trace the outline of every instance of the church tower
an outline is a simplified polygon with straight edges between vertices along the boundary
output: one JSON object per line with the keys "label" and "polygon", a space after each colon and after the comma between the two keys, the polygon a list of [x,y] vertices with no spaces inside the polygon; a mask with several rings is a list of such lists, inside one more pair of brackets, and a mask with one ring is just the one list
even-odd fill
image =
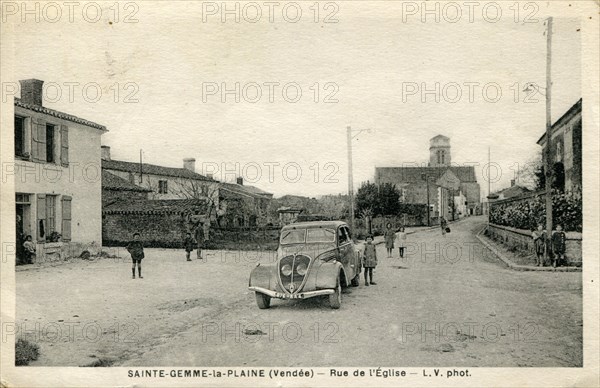
{"label": "church tower", "polygon": [[430,156],[429,167],[439,167],[450,166],[451,160],[450,138],[442,135],[438,135],[430,139]]}

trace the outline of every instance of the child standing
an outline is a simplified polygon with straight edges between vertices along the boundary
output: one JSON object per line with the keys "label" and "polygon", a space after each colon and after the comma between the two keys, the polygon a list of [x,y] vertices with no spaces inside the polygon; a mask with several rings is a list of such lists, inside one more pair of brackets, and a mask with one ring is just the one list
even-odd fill
{"label": "child standing", "polygon": [[36,253],[36,249],[35,245],[32,240],[32,236],[27,234],[26,239],[27,240],[23,243],[25,258],[25,264],[29,264],[33,263],[33,257],[35,257]]}
{"label": "child standing", "polygon": [[186,252],[186,257],[187,261],[192,261],[190,257],[190,252],[194,250],[195,240],[191,237],[191,233],[188,232],[184,241],[184,248]]}
{"label": "child standing", "polygon": [[544,259],[546,247],[546,231],[544,230],[542,225],[538,225],[537,230],[532,231],[532,237],[534,244],[536,256],[536,266],[542,266]]}
{"label": "child standing", "polygon": [[[376,247],[373,243],[373,236],[368,236],[366,240],[365,248],[363,256],[363,262],[365,282],[365,286],[373,285],[377,285],[373,280],[373,269],[376,267],[377,263]],[[369,282],[368,276],[370,279],[370,285]]]}
{"label": "child standing", "polygon": [[399,233],[398,232],[399,248],[399,252],[400,258],[404,258],[404,252],[406,245],[407,234],[405,231],[405,227],[401,227]]}
{"label": "child standing", "polygon": [[394,241],[396,237],[396,233],[395,232],[392,228],[392,224],[391,223],[387,223],[385,233],[384,231],[384,236],[386,248],[387,250],[388,258],[391,258],[394,246]]}
{"label": "child standing", "polygon": [[556,229],[552,234],[553,258],[553,267],[555,267],[564,261],[564,257],[566,249],[566,235],[564,231],[562,231],[562,226],[559,224],[557,224]]}
{"label": "child standing", "polygon": [[137,263],[138,272],[139,279],[143,279],[141,272],[141,264],[142,260],[145,256],[144,255],[143,245],[140,239],[140,234],[136,232],[133,236],[133,240],[127,245],[126,250],[130,253],[132,260],[132,279],[135,279],[135,269]]}

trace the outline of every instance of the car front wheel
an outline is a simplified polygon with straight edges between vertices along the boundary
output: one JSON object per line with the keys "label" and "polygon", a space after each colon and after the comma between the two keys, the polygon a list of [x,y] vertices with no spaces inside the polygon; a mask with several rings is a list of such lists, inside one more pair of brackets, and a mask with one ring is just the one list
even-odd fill
{"label": "car front wheel", "polygon": [[267,295],[257,292],[255,292],[256,301],[259,308],[260,309],[267,309],[270,307],[271,297]]}
{"label": "car front wheel", "polygon": [[341,306],[341,285],[340,280],[338,275],[338,279],[336,284],[335,291],[334,293],[329,295],[329,299],[330,307],[333,309],[339,309]]}
{"label": "car front wheel", "polygon": [[351,281],[351,286],[356,287],[357,287],[361,284],[359,284],[360,278],[360,273],[358,273]]}

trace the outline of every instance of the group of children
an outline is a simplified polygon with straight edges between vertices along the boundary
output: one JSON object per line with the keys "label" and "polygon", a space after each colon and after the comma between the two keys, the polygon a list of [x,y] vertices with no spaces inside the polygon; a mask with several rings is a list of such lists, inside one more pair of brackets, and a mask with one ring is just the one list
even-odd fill
{"label": "group of children", "polygon": [[[367,236],[365,246],[363,253],[362,264],[364,270],[365,286],[376,285],[373,281],[373,271],[377,264],[378,263],[376,251],[376,246],[373,242],[373,236]],[[399,254],[401,258],[403,258],[406,245],[407,234],[404,227],[400,227],[397,233],[392,227],[392,223],[387,223],[384,237],[388,258],[392,257],[394,246],[396,239],[399,241]]]}
{"label": "group of children", "polygon": [[[133,236],[133,240],[129,242],[126,248],[130,254],[132,259],[132,279],[136,279],[136,266],[138,271],[138,278],[143,279],[141,271],[141,263],[145,256],[144,251],[143,245],[140,239],[140,234],[136,232]],[[191,252],[195,249],[197,242],[192,238],[191,233],[188,232],[184,241],[184,247],[186,254],[186,260],[191,262]],[[201,254],[201,250],[202,249],[198,248],[198,258],[202,260]]]}
{"label": "group of children", "polygon": [[543,266],[545,258],[552,251],[552,266],[555,267],[559,264],[564,263],[566,247],[566,234],[562,229],[562,225],[558,224],[555,231],[553,231],[549,239],[542,225],[538,225],[537,230],[532,231],[532,237],[534,244],[536,256],[536,266]]}

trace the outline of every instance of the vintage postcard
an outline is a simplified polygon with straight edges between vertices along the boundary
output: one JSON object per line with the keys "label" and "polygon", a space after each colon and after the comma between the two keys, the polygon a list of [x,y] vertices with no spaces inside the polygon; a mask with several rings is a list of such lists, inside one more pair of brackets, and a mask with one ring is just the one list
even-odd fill
{"label": "vintage postcard", "polygon": [[599,387],[599,239],[600,11],[599,1],[205,1],[185,0],[1,1],[1,192],[1,387],[164,386],[215,387],[512,386]]}

